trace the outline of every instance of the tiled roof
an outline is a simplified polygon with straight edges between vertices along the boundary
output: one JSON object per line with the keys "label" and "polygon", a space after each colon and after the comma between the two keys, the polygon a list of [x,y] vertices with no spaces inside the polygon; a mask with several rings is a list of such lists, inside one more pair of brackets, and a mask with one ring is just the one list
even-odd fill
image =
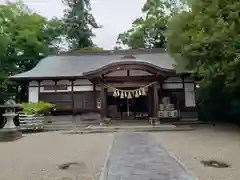
{"label": "tiled roof", "polygon": [[[124,61],[145,62],[153,65],[163,69],[169,70],[173,70],[174,61],[165,51],[161,49],[149,50],[142,49],[140,50],[135,50],[113,51],[106,51],[94,53],[71,52],[65,53],[61,53],[58,55],[49,56],[41,60],[34,68],[29,71],[14,75],[9,78],[14,79],[32,79],[36,78],[41,79],[55,77],[81,77],[84,73],[98,69],[109,64]],[[135,58],[124,59],[124,56],[128,57],[133,55]]]}

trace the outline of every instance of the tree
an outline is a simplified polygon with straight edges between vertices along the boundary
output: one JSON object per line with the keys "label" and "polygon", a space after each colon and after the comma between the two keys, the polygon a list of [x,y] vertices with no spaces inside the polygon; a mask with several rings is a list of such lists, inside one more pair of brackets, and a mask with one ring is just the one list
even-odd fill
{"label": "tree", "polygon": [[94,46],[94,45],[91,38],[94,36],[93,31],[92,33],[92,28],[98,28],[100,27],[93,16],[90,11],[91,11],[90,0],[63,0],[63,3],[69,7],[65,10],[64,17],[65,27],[67,40],[68,40],[71,49],[77,49]]}
{"label": "tree", "polygon": [[173,18],[169,24],[168,33],[168,49],[171,54],[176,57],[176,60],[180,60],[180,64],[184,61],[185,68],[195,71],[207,78],[212,78],[212,77],[227,73],[227,69],[238,64],[239,43],[240,21],[238,15],[238,11],[240,10],[240,6],[239,2],[235,0],[229,1],[216,0],[212,1],[208,1],[200,0],[193,3],[190,12],[183,12]]}
{"label": "tree", "polygon": [[165,47],[166,43],[166,38],[165,34],[167,27],[168,22],[171,17],[178,12],[186,8],[185,2],[176,0],[147,0],[147,1],[142,9],[143,15],[142,17],[135,20],[132,25],[131,29],[123,33],[119,34],[117,44],[127,45],[132,48],[160,48]]}
{"label": "tree", "polygon": [[[61,21],[57,19],[48,20],[41,16],[37,14],[30,11],[28,7],[22,3],[18,2],[16,3],[9,3],[4,5],[0,5],[0,70],[0,86],[1,90],[0,95],[2,101],[7,97],[6,93],[15,94],[16,91],[15,86],[11,86],[7,80],[8,76],[13,74],[18,73],[29,70],[34,67],[39,60],[53,52],[58,51],[58,43],[61,39],[60,38],[62,31]],[[26,88],[22,88],[23,92]]]}
{"label": "tree", "polygon": [[[226,105],[225,109],[214,111],[216,116],[218,114],[223,117],[228,117],[228,115],[235,117],[240,117],[239,109],[240,107],[240,44],[240,21],[239,17],[240,5],[239,1],[235,0],[223,1],[225,0],[214,0],[210,1],[202,0],[197,1],[191,1],[190,7],[190,11],[182,12],[172,18],[168,26],[167,37],[168,40],[167,45],[168,50],[176,60],[178,70],[183,70],[183,69],[192,71],[202,78],[201,84],[200,103],[206,105],[210,108],[212,107],[216,108],[220,102],[215,99],[222,100],[222,105]],[[215,93],[210,93],[214,89],[215,89]],[[227,96],[225,100],[221,97]]]}
{"label": "tree", "polygon": [[80,52],[99,52],[104,51],[104,49],[99,47],[87,47],[79,49]]}

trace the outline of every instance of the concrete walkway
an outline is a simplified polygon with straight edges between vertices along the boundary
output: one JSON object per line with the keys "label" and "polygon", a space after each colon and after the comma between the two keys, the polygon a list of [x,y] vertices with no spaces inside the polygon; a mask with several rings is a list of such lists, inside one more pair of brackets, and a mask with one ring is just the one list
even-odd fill
{"label": "concrete walkway", "polygon": [[100,180],[198,180],[195,176],[189,172],[175,159],[166,152],[161,145],[157,143],[151,135],[147,133],[134,133],[126,132],[124,133],[116,134],[113,144],[106,161],[105,167],[102,173]]}

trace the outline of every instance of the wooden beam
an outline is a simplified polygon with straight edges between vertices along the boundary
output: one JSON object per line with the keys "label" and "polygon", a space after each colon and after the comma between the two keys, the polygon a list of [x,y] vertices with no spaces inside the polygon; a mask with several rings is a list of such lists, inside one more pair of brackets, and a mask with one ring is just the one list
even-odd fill
{"label": "wooden beam", "polygon": [[71,80],[71,94],[72,108],[72,112],[75,113],[75,106],[74,93],[74,80]]}
{"label": "wooden beam", "polygon": [[96,84],[93,84],[93,97],[94,109],[97,109],[97,99],[96,88]]}
{"label": "wooden beam", "polygon": [[57,92],[57,81],[59,80],[54,80],[54,91]]}
{"label": "wooden beam", "polygon": [[148,87],[148,93],[147,91],[148,95],[148,116],[151,117],[152,115],[152,111],[153,113],[152,108],[153,106],[151,105],[153,104],[152,101],[152,87]]}
{"label": "wooden beam", "polygon": [[130,75],[130,70],[128,68],[127,73],[128,78]]}
{"label": "wooden beam", "polygon": [[129,81],[139,82],[139,81],[141,82],[146,81],[144,82],[155,81],[159,81],[163,80],[163,77],[159,76],[125,76],[123,77],[104,77],[104,82],[131,82]]}
{"label": "wooden beam", "polygon": [[185,92],[185,88],[184,75],[181,76],[183,89],[184,103],[184,109],[186,106],[186,101]]}
{"label": "wooden beam", "polygon": [[153,115],[156,119],[158,117],[158,113],[159,99],[158,94],[157,83],[153,84],[153,107],[154,113],[153,111]]}
{"label": "wooden beam", "polygon": [[41,88],[40,90],[41,84],[41,80],[36,81],[38,82],[38,103],[40,99],[40,92]]}
{"label": "wooden beam", "polygon": [[[78,85],[74,85],[78,87],[87,86],[91,86],[91,84],[80,84]],[[51,87],[55,87],[55,85],[40,85],[40,87]],[[64,86],[70,87],[72,86],[67,84],[65,85],[64,83]],[[33,86],[29,86],[32,87],[38,87],[38,85],[31,85]],[[41,81],[41,80],[40,79],[40,81]],[[73,81],[74,81],[74,80],[73,79]],[[54,89],[55,88],[53,88],[53,89]]]}
{"label": "wooden beam", "polygon": [[106,89],[104,85],[103,84],[103,83],[100,84],[101,90],[100,94],[101,104],[101,116],[102,118],[106,117],[107,113],[106,115],[107,112],[107,108],[106,97]]}
{"label": "wooden beam", "polygon": [[90,78],[93,77],[98,77],[102,75],[103,76],[112,72],[122,70],[129,70],[127,69],[134,70],[140,70],[148,72],[152,74],[166,76],[174,75],[177,73],[173,70],[160,69],[156,66],[150,66],[147,64],[136,64],[136,62],[124,62],[126,63],[122,63],[112,64],[98,69],[89,73],[85,73],[85,76]]}

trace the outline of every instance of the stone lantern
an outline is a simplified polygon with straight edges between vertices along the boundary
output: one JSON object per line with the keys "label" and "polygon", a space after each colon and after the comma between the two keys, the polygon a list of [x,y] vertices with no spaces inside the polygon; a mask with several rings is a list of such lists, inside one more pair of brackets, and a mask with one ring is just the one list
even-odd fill
{"label": "stone lantern", "polygon": [[4,112],[3,116],[6,121],[6,123],[4,126],[0,131],[0,141],[12,141],[20,138],[21,136],[22,138],[22,134],[18,127],[14,124],[14,118],[18,115],[16,112],[16,108],[22,107],[20,106],[22,105],[16,103],[14,100],[7,100],[4,105],[0,105],[0,108],[4,108],[5,110],[5,114]]}

